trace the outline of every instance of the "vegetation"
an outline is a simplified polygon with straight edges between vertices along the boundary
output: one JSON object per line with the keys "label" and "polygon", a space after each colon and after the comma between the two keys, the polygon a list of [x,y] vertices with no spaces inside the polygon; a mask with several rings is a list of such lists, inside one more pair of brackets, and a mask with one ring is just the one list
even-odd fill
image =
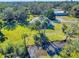
{"label": "vegetation", "polygon": [[77,17],[79,17],[79,4],[78,4],[74,6],[73,6],[71,10],[71,12],[72,16]]}
{"label": "vegetation", "polygon": [[78,42],[77,44],[78,40],[72,40],[70,43],[66,44],[61,53],[60,52],[60,56],[67,58],[71,58],[69,57],[75,58],[79,58],[79,53],[78,48],[79,50],[78,45],[79,45]]}
{"label": "vegetation", "polygon": [[47,19],[54,20],[55,20],[55,16],[54,11],[55,10],[51,9],[47,11],[45,15],[47,15],[45,16],[49,18]]}
{"label": "vegetation", "polygon": [[[79,10],[78,12],[79,7],[79,3],[77,2],[75,2],[71,4],[71,2],[68,2],[68,6],[69,5],[68,7],[66,2],[60,3],[62,2],[26,2],[28,3],[24,2],[8,2],[2,3],[1,1],[0,6],[0,58],[18,58],[16,57],[24,58],[28,58],[32,57],[31,55],[36,53],[35,57],[49,57],[47,56],[55,58],[57,57],[58,58],[66,58],[70,57],[69,58],[73,57],[74,59],[74,57],[78,58],[79,56],[79,42],[78,44],[79,40],[79,19],[78,21],[79,14]],[[69,15],[67,16],[56,16],[54,12],[54,9],[60,9],[66,11],[64,12],[68,11]],[[33,54],[33,51],[31,52],[32,47],[34,50],[35,48],[35,52]],[[39,55],[39,52],[42,52],[41,56],[37,56],[38,53]],[[63,19],[61,22],[59,19],[59,18]],[[60,21],[59,23],[57,22],[53,22],[56,21]],[[47,54],[46,55],[46,56],[43,55]],[[66,5],[63,5],[64,4]]]}

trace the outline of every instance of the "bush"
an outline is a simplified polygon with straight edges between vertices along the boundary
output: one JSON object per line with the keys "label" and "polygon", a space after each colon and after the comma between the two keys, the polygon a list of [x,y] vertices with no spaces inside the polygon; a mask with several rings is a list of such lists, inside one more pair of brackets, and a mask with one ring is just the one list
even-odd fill
{"label": "bush", "polygon": [[64,48],[62,50],[60,54],[60,56],[68,58],[72,57],[79,58],[79,42],[78,44],[79,40],[77,38],[76,40],[72,40],[71,42],[66,44]]}
{"label": "bush", "polygon": [[70,12],[72,16],[77,17],[79,17],[79,3],[78,5],[74,5],[71,9],[71,12]]}
{"label": "bush", "polygon": [[14,57],[14,49],[13,45],[9,45],[6,49],[6,51],[4,53],[5,57],[11,58]]}
{"label": "bush", "polygon": [[16,52],[17,56],[22,58],[29,57],[30,57],[28,53],[28,52],[27,48],[23,45],[24,46],[17,46],[16,48]]}

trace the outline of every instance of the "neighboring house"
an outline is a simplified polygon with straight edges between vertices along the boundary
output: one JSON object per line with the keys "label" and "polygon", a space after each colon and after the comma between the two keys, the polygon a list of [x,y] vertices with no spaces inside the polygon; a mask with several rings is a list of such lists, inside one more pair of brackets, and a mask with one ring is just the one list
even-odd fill
{"label": "neighboring house", "polygon": [[63,10],[58,9],[54,9],[54,12],[56,16],[68,16],[68,12]]}

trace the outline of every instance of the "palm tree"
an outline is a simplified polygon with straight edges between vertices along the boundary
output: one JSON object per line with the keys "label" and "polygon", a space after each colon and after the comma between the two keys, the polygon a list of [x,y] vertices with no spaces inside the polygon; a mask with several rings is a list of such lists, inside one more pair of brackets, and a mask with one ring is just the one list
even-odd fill
{"label": "palm tree", "polygon": [[36,30],[38,30],[40,34],[40,29],[41,29],[40,24],[41,24],[40,21],[37,20],[35,24]]}
{"label": "palm tree", "polygon": [[26,57],[30,57],[29,53],[28,52],[27,45],[26,47],[27,42],[26,44],[26,38],[29,36],[25,34],[23,36],[23,41],[25,49],[25,55]]}

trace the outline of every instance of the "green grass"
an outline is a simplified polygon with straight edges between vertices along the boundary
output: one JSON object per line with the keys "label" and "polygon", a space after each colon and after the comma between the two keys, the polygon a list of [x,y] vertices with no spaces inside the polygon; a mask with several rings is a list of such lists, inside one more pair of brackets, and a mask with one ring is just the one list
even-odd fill
{"label": "green grass", "polygon": [[[2,43],[0,43],[0,47],[4,48],[2,49],[7,49],[5,48],[9,45],[7,44],[11,44],[10,43],[14,45],[14,46],[19,45],[23,43],[22,35],[25,34],[29,35],[28,36],[28,39],[27,38],[26,41],[27,44],[25,45],[34,45],[34,41],[33,36],[34,35],[38,32],[34,30],[35,31],[31,31],[30,29],[19,26],[17,26],[17,28],[13,30],[8,30],[10,31],[2,29],[3,34],[8,38],[9,39],[7,39]],[[27,41],[27,39],[28,40],[28,44]]]}
{"label": "green grass", "polygon": [[62,29],[62,24],[54,23],[55,27],[55,30],[46,30],[46,36],[48,37],[49,41],[60,40],[64,40],[65,38],[65,34],[63,33],[61,27]]}
{"label": "green grass", "polygon": [[0,53],[0,58],[4,58],[4,55]]}

